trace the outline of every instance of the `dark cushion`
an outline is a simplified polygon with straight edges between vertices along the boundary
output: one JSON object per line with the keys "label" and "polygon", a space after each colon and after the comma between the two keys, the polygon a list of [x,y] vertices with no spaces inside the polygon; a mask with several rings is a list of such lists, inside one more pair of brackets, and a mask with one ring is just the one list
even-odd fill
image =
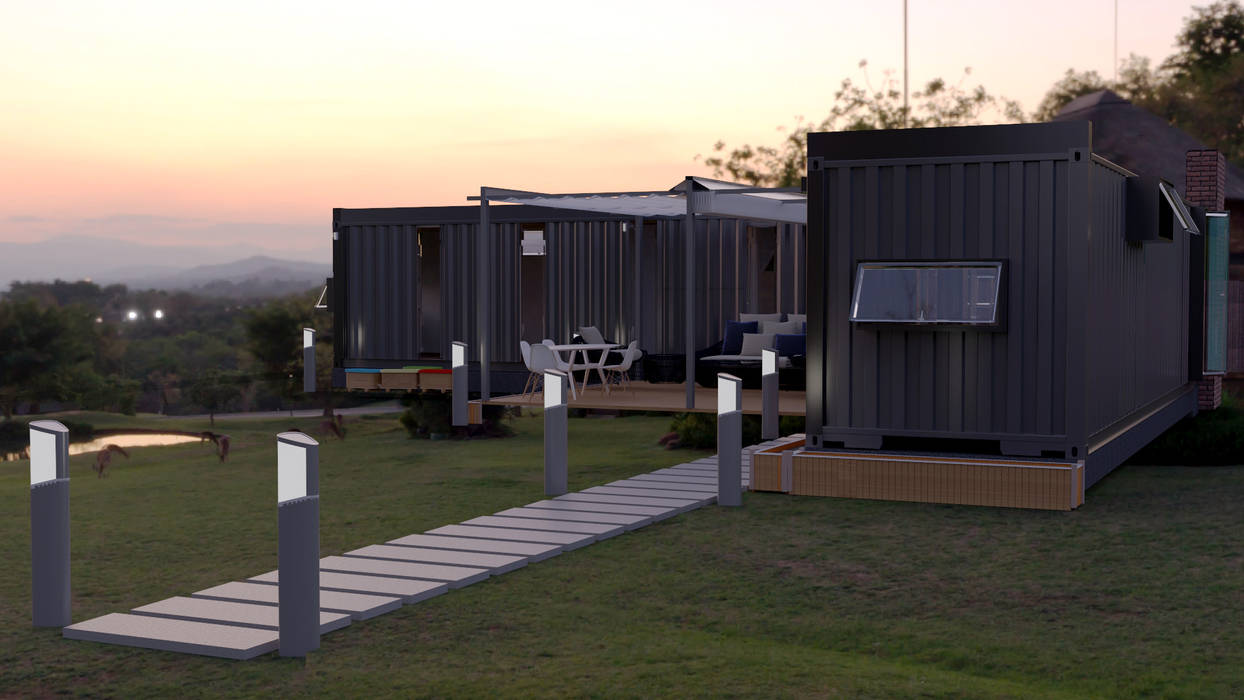
{"label": "dark cushion", "polygon": [[744,333],[758,333],[758,322],[754,321],[745,322],[735,321],[727,321],[722,349],[719,354],[728,355],[738,355],[741,349]]}
{"label": "dark cushion", "polygon": [[780,356],[787,356],[802,355],[806,354],[806,334],[777,334],[774,339],[775,349]]}

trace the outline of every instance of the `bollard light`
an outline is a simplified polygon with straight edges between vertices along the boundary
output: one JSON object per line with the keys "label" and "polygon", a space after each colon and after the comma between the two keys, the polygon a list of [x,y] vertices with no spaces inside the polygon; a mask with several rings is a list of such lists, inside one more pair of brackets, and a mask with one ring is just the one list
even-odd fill
{"label": "bollard light", "polygon": [[319,648],[320,624],[318,456],[318,442],[301,432],[287,432],[277,435],[278,559],[278,608],[279,652],[281,656],[305,656],[309,651]]}
{"label": "bollard light", "polygon": [[766,347],[762,352],[762,427],[761,434],[762,440],[772,440],[778,438],[779,428],[779,394],[778,355],[776,350]]}
{"label": "bollard light", "polygon": [[568,492],[568,411],[566,403],[566,384],[568,380],[567,374],[558,370],[546,370],[544,374],[545,478],[545,495],[550,496],[559,496]]}
{"label": "bollard light", "polygon": [[717,502],[719,506],[742,506],[741,490],[742,486],[742,412],[741,399],[742,381],[737,377],[724,373],[718,373],[718,419],[717,423],[718,471],[718,489]]}
{"label": "bollard light", "polygon": [[741,410],[741,395],[742,383],[741,379],[721,372],[718,376],[718,415]]}
{"label": "bollard light", "polygon": [[316,332],[313,328],[303,328],[303,358],[304,362],[303,373],[303,389],[304,393],[314,393],[316,388],[315,340]]}
{"label": "bollard light", "polygon": [[550,408],[565,405],[565,384],[566,374],[558,370],[546,370],[544,381],[544,408]]}
{"label": "bollard light", "polygon": [[318,442],[301,432],[288,432],[278,435],[278,502],[282,503],[311,496],[318,496],[318,462],[311,453],[318,447]]}
{"label": "bollard light", "polygon": [[778,354],[776,350],[768,348],[762,349],[762,375],[766,376],[776,374],[777,370]]}
{"label": "bollard light", "polygon": [[33,624],[38,627],[62,627],[71,624],[68,428],[56,421],[41,420],[29,423],[30,449],[30,511],[31,535],[32,615]]}
{"label": "bollard light", "polygon": [[469,378],[467,362],[467,344],[460,341],[454,341],[451,346],[452,423],[456,427],[466,427],[469,422],[468,406]]}

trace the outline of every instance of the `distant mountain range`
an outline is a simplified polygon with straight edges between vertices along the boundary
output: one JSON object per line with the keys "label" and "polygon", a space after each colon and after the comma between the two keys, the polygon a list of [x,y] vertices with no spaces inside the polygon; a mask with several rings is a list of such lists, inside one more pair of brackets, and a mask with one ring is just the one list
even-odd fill
{"label": "distant mountain range", "polygon": [[331,275],[330,252],[326,250],[322,260],[272,258],[272,252],[255,246],[208,247],[184,246],[160,246],[81,236],[66,236],[35,243],[0,243],[0,291],[7,290],[12,281],[91,280],[101,285],[121,283],[132,289],[184,290],[211,296],[246,298],[274,296],[303,291],[323,283]]}

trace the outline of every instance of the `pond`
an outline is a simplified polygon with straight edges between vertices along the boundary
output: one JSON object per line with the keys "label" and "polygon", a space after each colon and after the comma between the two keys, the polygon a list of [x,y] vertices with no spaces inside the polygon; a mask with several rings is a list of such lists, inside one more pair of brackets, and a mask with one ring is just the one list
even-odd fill
{"label": "pond", "polygon": [[[103,436],[88,442],[70,443],[68,452],[71,456],[97,452],[110,444],[126,449],[139,447],[156,446],[167,446],[201,441],[201,437],[180,433],[139,433],[127,434],[123,433]],[[0,457],[0,461],[13,461],[27,458],[27,450],[16,453],[5,453]]]}

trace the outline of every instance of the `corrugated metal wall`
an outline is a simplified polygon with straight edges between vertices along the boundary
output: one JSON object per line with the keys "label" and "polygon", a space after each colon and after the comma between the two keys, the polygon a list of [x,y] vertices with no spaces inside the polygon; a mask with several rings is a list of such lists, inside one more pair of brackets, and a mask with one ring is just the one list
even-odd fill
{"label": "corrugated metal wall", "polygon": [[1088,315],[1086,352],[1088,377],[1091,387],[1086,396],[1086,418],[1090,435],[1188,382],[1188,330],[1189,256],[1187,235],[1177,232],[1174,242],[1153,242],[1137,245],[1125,241],[1125,176],[1097,162],[1092,165],[1092,234],[1090,239],[1086,305]]}
{"label": "corrugated metal wall", "polygon": [[[557,342],[568,342],[580,325],[596,325],[609,339],[625,344],[636,338],[649,353],[682,353],[684,349],[684,254],[681,219],[647,219],[641,234],[639,312],[635,312],[635,226],[629,221],[624,233],[621,220],[599,220],[546,222],[546,330]],[[421,219],[400,225],[340,225],[339,231],[347,257],[347,279],[334,281],[345,286],[347,325],[345,366],[410,363],[418,359],[417,314],[419,289],[416,228],[439,228],[444,358],[452,340],[463,340],[473,346],[478,342],[477,240],[478,224],[442,223]],[[697,218],[697,350],[721,340],[725,322],[747,311],[747,274],[750,261],[746,239],[749,221]],[[520,362],[520,223],[493,223],[491,234],[493,322],[491,330],[494,362]],[[806,241],[805,226],[786,224],[776,227],[776,298],[781,311],[800,313],[805,310],[804,263]]]}
{"label": "corrugated metal wall", "polygon": [[[964,437],[1015,435],[1057,435],[1065,433],[1065,340],[1068,170],[1066,161],[1051,159],[1026,161],[962,161],[936,164],[835,167],[831,161],[822,177],[825,218],[825,339],[823,387],[825,425],[832,428],[883,429],[897,433],[942,431]],[[1009,299],[1005,331],[961,330],[891,330],[852,325],[848,319],[856,263],[863,260],[994,259],[1007,259],[1005,287]]]}
{"label": "corrugated metal wall", "polygon": [[343,234],[348,262],[349,279],[362,283],[348,286],[346,297],[349,321],[346,347],[349,357],[364,360],[395,360],[418,357],[417,310],[419,288],[417,243],[413,226],[403,225],[352,226]]}

